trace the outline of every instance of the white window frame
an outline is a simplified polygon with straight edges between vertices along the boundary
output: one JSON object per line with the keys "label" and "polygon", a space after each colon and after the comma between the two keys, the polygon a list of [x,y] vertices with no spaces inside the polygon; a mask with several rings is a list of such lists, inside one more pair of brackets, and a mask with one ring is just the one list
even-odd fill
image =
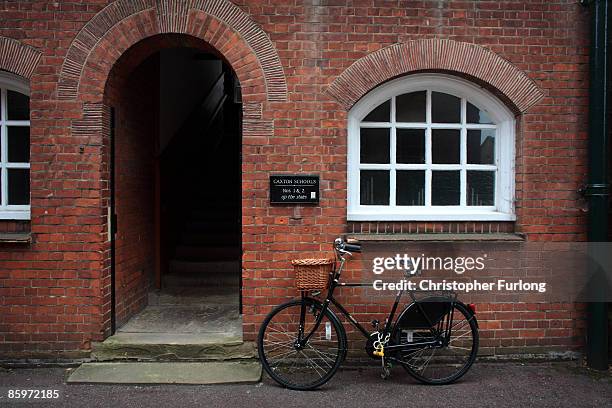
{"label": "white window frame", "polygon": [[[511,111],[493,95],[484,89],[470,82],[453,76],[442,74],[415,74],[393,80],[380,86],[369,93],[351,108],[348,117],[348,135],[347,174],[348,180],[347,221],[511,221],[516,219],[514,208],[515,174],[515,117]],[[495,206],[467,206],[465,202],[465,194],[461,193],[461,206],[430,206],[431,197],[426,197],[426,206],[395,206],[395,169],[417,169],[422,170],[426,168],[426,184],[430,183],[432,165],[395,164],[395,147],[396,140],[395,129],[395,96],[418,91],[427,91],[427,104],[431,103],[431,92],[442,92],[462,98],[462,122],[461,126],[431,124],[430,110],[428,105],[426,123],[411,123],[405,127],[416,128],[460,128],[462,140],[466,139],[466,125],[465,120],[466,100],[487,113],[495,124],[496,129],[495,148],[495,163],[490,169],[496,169],[495,198]],[[376,127],[378,126],[391,127],[391,153],[390,164],[360,164],[360,127]],[[379,169],[390,170],[390,205],[360,205],[360,169]],[[362,124],[362,120],[375,108],[391,98],[391,122],[369,122]],[[470,165],[466,163],[465,143],[461,143],[461,162],[464,169],[469,170]],[[458,166],[435,164],[435,170],[456,170]],[[426,155],[430,158],[425,163],[431,163],[430,143],[426,143]],[[491,128],[491,125],[476,125],[469,124],[470,128]],[[425,138],[431,138],[430,130],[426,130]],[[476,165],[480,170],[487,169],[482,165]],[[465,177],[466,171],[461,171],[461,178]]]}
{"label": "white window frame", "polygon": [[8,163],[8,153],[7,126],[26,126],[30,127],[30,120],[11,121],[7,120],[7,90],[18,92],[30,97],[30,89],[27,81],[20,77],[6,72],[0,72],[0,97],[1,101],[0,124],[0,156],[1,181],[0,219],[9,220],[29,220],[31,217],[31,205],[8,205],[7,201],[8,197],[8,169],[18,168],[23,169],[30,169],[30,162],[26,163]]}

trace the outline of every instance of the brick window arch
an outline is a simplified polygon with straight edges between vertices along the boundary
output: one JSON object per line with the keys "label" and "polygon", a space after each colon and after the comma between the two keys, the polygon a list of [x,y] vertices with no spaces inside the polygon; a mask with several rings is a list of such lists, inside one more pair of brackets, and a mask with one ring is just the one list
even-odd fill
{"label": "brick window arch", "polygon": [[347,217],[349,221],[410,221],[414,220],[455,221],[514,220],[514,197],[515,121],[514,114],[492,94],[471,82],[446,74],[413,74],[390,81],[372,90],[357,102],[349,111],[348,136],[348,202]]}
{"label": "brick window arch", "polygon": [[27,81],[18,76],[5,72],[0,71],[0,219],[30,219],[30,134],[29,87]]}

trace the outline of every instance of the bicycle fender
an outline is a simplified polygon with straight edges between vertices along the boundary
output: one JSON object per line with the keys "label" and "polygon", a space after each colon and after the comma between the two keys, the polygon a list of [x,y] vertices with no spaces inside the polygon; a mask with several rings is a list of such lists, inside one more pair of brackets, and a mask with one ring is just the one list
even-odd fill
{"label": "bicycle fender", "polygon": [[[401,325],[410,323],[409,325],[415,328],[425,328],[430,327],[427,318],[431,319],[433,324],[437,323],[447,311],[445,309],[450,302],[445,297],[435,296],[428,296],[410,304],[404,308],[396,320],[394,330]],[[432,312],[425,317],[419,308],[426,308],[425,312]],[[435,308],[434,311],[430,309]]]}
{"label": "bicycle fender", "polygon": [[467,305],[460,301],[455,301],[455,303],[461,304],[468,312],[470,319],[473,319],[476,325],[476,328],[479,329],[479,326],[478,321],[476,317],[476,313],[469,307]]}

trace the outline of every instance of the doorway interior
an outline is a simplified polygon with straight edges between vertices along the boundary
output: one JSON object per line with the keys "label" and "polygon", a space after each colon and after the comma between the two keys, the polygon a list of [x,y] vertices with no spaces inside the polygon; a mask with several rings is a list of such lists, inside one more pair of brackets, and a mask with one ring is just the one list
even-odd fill
{"label": "doorway interior", "polygon": [[208,342],[242,340],[241,300],[241,102],[240,85],[230,66],[213,51],[199,47],[171,46],[144,57],[138,47],[117,62],[106,86],[106,103],[112,107],[111,135],[112,165],[112,212],[116,217],[113,239],[113,325],[117,335],[163,341]]}

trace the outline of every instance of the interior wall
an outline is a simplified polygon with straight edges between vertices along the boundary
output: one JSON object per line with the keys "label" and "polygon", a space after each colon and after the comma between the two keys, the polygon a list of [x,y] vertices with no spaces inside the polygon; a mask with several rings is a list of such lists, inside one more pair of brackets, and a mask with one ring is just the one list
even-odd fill
{"label": "interior wall", "polygon": [[160,101],[161,105],[160,114],[160,147],[162,151],[179,129],[193,109],[209,88],[222,72],[222,61],[216,60],[196,59],[197,54],[203,55],[201,51],[191,48],[173,48],[161,50],[160,55]]}
{"label": "interior wall", "polygon": [[117,217],[117,233],[115,239],[115,312],[117,328],[146,306],[148,292],[154,281],[154,261],[155,257],[154,242],[154,162],[155,142],[158,136],[159,110],[159,57],[155,55],[146,60],[132,72],[123,72],[119,63],[111,75],[107,87],[106,96],[108,105],[115,109],[115,210]]}

